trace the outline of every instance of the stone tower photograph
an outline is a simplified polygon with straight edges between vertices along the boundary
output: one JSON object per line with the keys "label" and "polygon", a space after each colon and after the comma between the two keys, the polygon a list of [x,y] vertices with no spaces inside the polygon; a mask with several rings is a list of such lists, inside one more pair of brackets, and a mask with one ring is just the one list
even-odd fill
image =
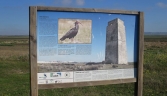
{"label": "stone tower photograph", "polygon": [[126,39],[126,35],[124,23],[121,19],[117,18],[113,20],[108,22],[108,24],[106,32],[106,46],[105,59],[105,63],[108,64],[128,64],[127,54]]}

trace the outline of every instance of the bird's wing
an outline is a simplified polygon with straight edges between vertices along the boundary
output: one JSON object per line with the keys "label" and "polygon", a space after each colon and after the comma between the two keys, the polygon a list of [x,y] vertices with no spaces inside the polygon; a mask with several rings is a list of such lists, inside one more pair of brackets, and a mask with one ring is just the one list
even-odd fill
{"label": "bird's wing", "polygon": [[74,30],[74,28],[70,29],[64,36],[67,36],[71,34]]}

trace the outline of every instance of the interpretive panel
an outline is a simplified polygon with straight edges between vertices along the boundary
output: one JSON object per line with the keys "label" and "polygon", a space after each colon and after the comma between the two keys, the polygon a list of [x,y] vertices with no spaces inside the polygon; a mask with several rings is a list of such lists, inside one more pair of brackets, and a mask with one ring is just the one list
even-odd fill
{"label": "interpretive panel", "polygon": [[137,11],[113,10],[92,9],[78,8],[64,8],[54,7],[34,6],[29,7],[29,28],[30,36],[29,34],[30,46],[30,70],[31,74],[30,78],[31,86],[30,93],[31,91],[31,96],[38,96],[38,89],[64,88],[71,87],[91,86],[100,85],[112,84],[129,83],[135,82],[134,95],[142,96],[143,84],[143,52],[144,38],[144,13]]}
{"label": "interpretive panel", "polygon": [[105,13],[95,13],[91,12],[87,13],[81,12],[69,12],[47,11],[37,11],[37,53],[38,75],[38,84],[68,83],[79,82],[95,81],[108,80],[123,79],[132,78],[136,78],[137,76],[136,68],[138,60],[138,15],[132,15]]}

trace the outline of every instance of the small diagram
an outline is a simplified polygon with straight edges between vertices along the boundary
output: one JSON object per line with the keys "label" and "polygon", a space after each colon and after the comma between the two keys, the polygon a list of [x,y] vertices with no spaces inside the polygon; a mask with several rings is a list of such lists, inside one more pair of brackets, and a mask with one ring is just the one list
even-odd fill
{"label": "small diagram", "polygon": [[61,77],[61,72],[56,72],[54,73],[50,73],[50,77]]}
{"label": "small diagram", "polygon": [[90,44],[91,42],[92,26],[92,21],[90,20],[74,19],[59,19],[58,22],[58,43],[61,44],[71,44],[69,43],[75,44],[79,43],[80,44]]}

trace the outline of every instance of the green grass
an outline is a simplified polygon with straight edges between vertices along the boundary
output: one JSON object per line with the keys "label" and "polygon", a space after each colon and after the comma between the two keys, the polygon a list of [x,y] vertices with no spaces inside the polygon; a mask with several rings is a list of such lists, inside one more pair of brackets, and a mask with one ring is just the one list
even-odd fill
{"label": "green grass", "polygon": [[29,64],[28,62],[12,61],[0,61],[0,96],[29,96],[29,90],[30,86],[29,77]]}
{"label": "green grass", "polygon": [[[55,89],[43,90],[39,90],[39,96],[133,96],[134,92],[133,88],[134,88],[133,84],[120,84],[116,85],[107,85],[97,86],[83,87],[73,88]],[[126,89],[127,90],[122,90],[122,89]]]}
{"label": "green grass", "polygon": [[[30,69],[29,63],[28,48],[28,44],[27,42],[23,42],[22,43],[22,39],[15,39],[17,42],[12,46],[0,46],[0,54],[1,52],[0,61],[0,96],[29,96],[30,94],[30,76],[29,67]],[[153,41],[149,42],[145,42],[144,57],[144,73],[143,92],[143,96],[167,96],[167,71],[166,73],[167,67],[167,42],[158,42]],[[93,86],[88,87],[68,88],[49,89],[43,90],[39,90],[39,96],[133,96],[134,94],[134,83],[128,83],[126,84],[115,84],[111,85]],[[10,39],[3,39],[5,40],[1,40],[1,42],[3,42]],[[9,53],[10,49],[12,54]],[[21,42],[22,45],[19,45],[20,43]]]}
{"label": "green grass", "polygon": [[158,46],[152,45],[154,46],[151,46],[145,50],[144,55],[144,88],[143,92],[144,90],[144,95],[147,96],[153,95],[154,96],[166,96],[167,94],[167,86],[166,88],[167,83],[166,78],[167,80],[167,71],[166,73],[167,67],[167,46]]}
{"label": "green grass", "polygon": [[0,46],[13,46],[13,44],[0,44]]}

